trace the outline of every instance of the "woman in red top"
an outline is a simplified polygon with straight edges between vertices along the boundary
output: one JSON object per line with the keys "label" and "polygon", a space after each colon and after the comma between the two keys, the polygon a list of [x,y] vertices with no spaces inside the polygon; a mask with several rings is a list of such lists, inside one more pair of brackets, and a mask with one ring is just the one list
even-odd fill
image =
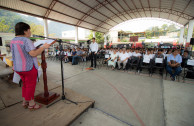
{"label": "woman in red top", "polygon": [[31,110],[38,109],[42,106],[36,104],[34,101],[34,96],[37,78],[37,72],[38,66],[37,59],[36,57],[41,54],[44,50],[45,49],[49,48],[50,45],[46,43],[41,47],[37,49],[34,46],[34,45],[30,39],[28,39],[31,35],[30,27],[28,24],[21,22],[20,22],[15,25],[15,33],[16,37],[11,41],[11,47],[13,62],[13,68],[20,76],[22,80],[23,84],[22,91],[23,103],[23,107],[27,108],[27,107]]}

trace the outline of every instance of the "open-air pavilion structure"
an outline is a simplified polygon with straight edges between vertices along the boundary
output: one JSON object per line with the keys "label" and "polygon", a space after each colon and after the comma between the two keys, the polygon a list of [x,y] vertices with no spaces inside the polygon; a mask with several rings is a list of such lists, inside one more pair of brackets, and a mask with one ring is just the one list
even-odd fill
{"label": "open-air pavilion structure", "polygon": [[[21,107],[22,97],[21,98],[22,91],[21,87],[12,83],[5,79],[0,79],[0,124],[8,126],[24,126],[28,125],[39,126],[62,126],[66,125],[77,126],[164,126],[193,126],[194,122],[194,101],[193,97],[194,91],[194,81],[186,80],[184,84],[180,81],[170,81],[170,76],[162,77],[157,73],[150,76],[146,73],[137,74],[135,70],[128,71],[112,70],[103,65],[97,69],[93,70],[87,70],[82,68],[89,67],[90,63],[85,65],[72,65],[68,63],[64,64],[64,76],[66,97],[71,100],[79,102],[77,106],[66,101],[58,103],[48,108],[45,106],[39,110],[31,112]],[[147,17],[153,17],[167,19],[173,21],[182,25],[179,42],[183,42],[183,38],[185,26],[189,24],[187,38],[188,43],[192,35],[194,23],[194,15],[193,11],[194,5],[194,0],[0,0],[0,9],[3,9],[37,17],[44,19],[45,36],[48,37],[48,20],[54,21],[74,26],[76,30],[76,42],[78,42],[78,27],[84,28],[104,33],[106,35],[109,30],[118,24],[133,19]],[[47,59],[47,75],[49,91],[61,93],[61,64],[56,60]],[[36,90],[36,95],[43,92],[43,79],[41,77],[40,81],[37,85]],[[95,104],[94,108],[90,109],[79,118],[74,116],[86,111],[86,107],[94,103],[95,99]]]}
{"label": "open-air pavilion structure", "polygon": [[[170,20],[185,26],[189,24],[188,32],[187,37],[187,42],[189,42],[192,35],[194,23],[194,15],[193,11],[194,5],[194,0],[40,0],[0,0],[0,8],[37,17],[44,19],[45,27],[45,36],[48,36],[48,29],[47,20],[50,20],[71,25],[76,26],[76,34],[75,41],[78,42],[78,27],[89,29],[94,31],[98,31],[106,34],[111,28],[125,21],[137,18],[150,17],[162,18]],[[180,36],[180,42],[183,42],[184,27],[182,26]]]}

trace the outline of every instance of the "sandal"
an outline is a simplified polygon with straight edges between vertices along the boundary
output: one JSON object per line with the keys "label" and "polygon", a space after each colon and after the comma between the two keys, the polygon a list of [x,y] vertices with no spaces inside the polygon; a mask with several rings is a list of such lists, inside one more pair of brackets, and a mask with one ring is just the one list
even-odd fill
{"label": "sandal", "polygon": [[39,109],[43,106],[39,105],[39,107],[35,108],[35,107],[37,104],[36,103],[32,106],[30,106],[29,104],[28,109],[32,111],[35,110]]}
{"label": "sandal", "polygon": [[26,110],[28,108],[29,104],[29,102],[24,102],[26,103],[22,103],[22,105]]}

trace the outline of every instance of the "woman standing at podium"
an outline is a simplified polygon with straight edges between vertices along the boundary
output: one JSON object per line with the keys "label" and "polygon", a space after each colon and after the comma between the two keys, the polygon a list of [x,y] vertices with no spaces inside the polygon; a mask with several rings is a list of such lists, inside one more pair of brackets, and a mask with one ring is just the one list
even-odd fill
{"label": "woman standing at podium", "polygon": [[13,70],[19,74],[21,78],[23,83],[22,92],[23,101],[22,105],[24,108],[28,108],[31,110],[39,109],[41,106],[36,104],[34,100],[34,96],[37,78],[38,72],[38,67],[37,56],[41,54],[44,50],[45,49],[49,48],[50,45],[46,43],[41,47],[37,49],[35,47],[31,40],[29,38],[31,35],[30,27],[28,24],[21,22],[20,22],[15,25],[15,38],[13,38],[10,44],[11,48],[13,63]]}

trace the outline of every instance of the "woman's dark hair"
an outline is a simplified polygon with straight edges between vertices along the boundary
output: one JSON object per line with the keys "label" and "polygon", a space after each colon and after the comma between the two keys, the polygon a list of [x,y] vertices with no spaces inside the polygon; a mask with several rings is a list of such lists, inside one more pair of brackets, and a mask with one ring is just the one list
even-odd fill
{"label": "woman's dark hair", "polygon": [[30,26],[27,24],[23,22],[20,22],[16,24],[15,27],[15,36],[20,35],[24,35],[24,31],[28,31],[26,30],[30,29]]}

